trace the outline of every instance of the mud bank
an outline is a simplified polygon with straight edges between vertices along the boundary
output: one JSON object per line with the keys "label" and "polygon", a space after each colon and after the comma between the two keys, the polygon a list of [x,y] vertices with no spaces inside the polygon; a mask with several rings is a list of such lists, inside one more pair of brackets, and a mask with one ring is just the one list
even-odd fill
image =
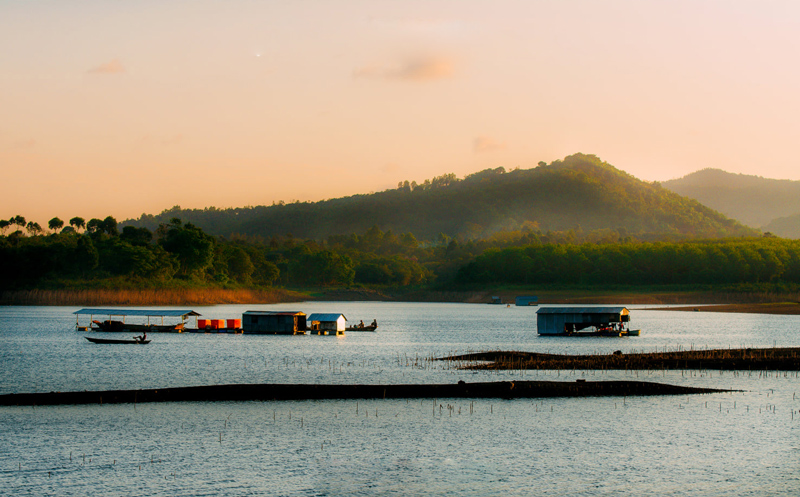
{"label": "mud bank", "polygon": [[592,382],[579,380],[575,382],[526,381],[446,384],[358,385],[264,384],[221,385],[155,389],[34,393],[0,395],[0,405],[11,406],[31,406],[77,404],[107,404],[168,402],[265,401],[341,399],[486,398],[512,399],[521,398],[628,396],[676,395],[720,392],[724,390],[685,387],[650,382],[628,381],[612,381]]}
{"label": "mud bank", "polygon": [[800,371],[800,348],[775,348],[759,349],[747,348],[741,349],[702,350],[624,354],[619,351],[605,355],[565,355],[510,351],[485,352],[445,357],[439,360],[465,363],[458,368],[468,370],[657,370],[703,370]]}

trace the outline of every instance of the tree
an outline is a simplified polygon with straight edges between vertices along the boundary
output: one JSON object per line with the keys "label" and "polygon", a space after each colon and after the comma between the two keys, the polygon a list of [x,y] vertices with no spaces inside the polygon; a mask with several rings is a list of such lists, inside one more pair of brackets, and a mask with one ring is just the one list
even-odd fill
{"label": "tree", "polygon": [[226,248],[227,262],[227,271],[230,278],[239,283],[244,284],[250,284],[252,281],[252,276],[255,270],[255,267],[248,253],[242,248],[236,245],[232,245]]}
{"label": "tree", "polygon": [[29,233],[34,236],[41,234],[43,230],[42,230],[41,226],[38,223],[31,221],[27,223],[26,228]]}
{"label": "tree", "polygon": [[132,226],[125,226],[120,235],[120,239],[134,246],[144,246],[149,245],[153,238],[153,234],[146,227],[139,228]]}
{"label": "tree", "polygon": [[117,222],[115,218],[111,216],[107,216],[101,223],[101,229],[106,233],[111,236],[118,236],[119,232],[118,233]]}
{"label": "tree", "polygon": [[27,224],[26,218],[20,215],[18,215],[13,217],[8,221],[12,224],[15,224],[21,228],[25,228]]}
{"label": "tree", "polygon": [[190,223],[181,226],[179,219],[175,222],[160,226],[159,231],[163,232],[163,237],[159,239],[159,243],[166,251],[176,255],[180,264],[178,274],[184,277],[201,276],[204,271],[211,266],[213,260],[215,239]]}
{"label": "tree", "polygon": [[69,224],[75,228],[76,230],[83,229],[87,226],[84,219],[80,217],[74,217],[69,220]]}
{"label": "tree", "polygon": [[86,224],[86,231],[91,235],[103,233],[102,232],[103,221],[97,218],[91,218]]}
{"label": "tree", "polygon": [[50,230],[54,232],[59,230],[64,226],[64,222],[60,219],[58,217],[54,217],[48,222],[48,226]]}
{"label": "tree", "polygon": [[0,220],[0,233],[1,231],[4,235],[5,233],[5,232],[11,224],[12,223],[6,220]]}

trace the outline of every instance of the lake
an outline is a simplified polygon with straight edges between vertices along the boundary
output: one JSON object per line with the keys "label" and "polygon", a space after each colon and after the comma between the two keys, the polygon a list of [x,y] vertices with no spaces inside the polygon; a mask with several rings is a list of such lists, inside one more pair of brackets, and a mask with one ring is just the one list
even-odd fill
{"label": "lake", "polygon": [[566,399],[482,400],[457,399],[186,403],[0,408],[0,494],[17,495],[529,495],[533,493],[586,495],[651,494],[672,495],[797,495],[800,491],[800,380],[795,372],[462,371],[453,364],[432,358],[485,350],[518,350],[558,353],[598,353],[715,348],[800,346],[800,316],[651,311],[631,306],[632,328],[642,328],[642,336],[626,338],[539,337],[536,332],[536,308],[467,304],[352,302],[312,302],[278,305],[194,307],[206,318],[239,318],[244,310],[290,310],[343,313],[350,322],[379,320],[378,333],[348,332],[345,337],[205,334],[152,334],[148,346],[104,346],[91,344],[75,328],[74,307],[0,307],[0,393],[147,388],[240,383],[440,383],[536,379],[557,381],[633,379],[739,391],[690,396]]}

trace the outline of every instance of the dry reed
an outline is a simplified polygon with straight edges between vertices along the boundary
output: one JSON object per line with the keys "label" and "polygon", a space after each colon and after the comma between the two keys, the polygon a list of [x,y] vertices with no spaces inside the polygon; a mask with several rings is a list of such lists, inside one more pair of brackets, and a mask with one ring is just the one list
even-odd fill
{"label": "dry reed", "polygon": [[5,305],[128,305],[203,305],[226,304],[260,304],[302,301],[306,299],[306,295],[281,289],[254,290],[250,289],[212,289],[72,289],[50,290],[24,290],[3,292],[0,296],[0,304]]}

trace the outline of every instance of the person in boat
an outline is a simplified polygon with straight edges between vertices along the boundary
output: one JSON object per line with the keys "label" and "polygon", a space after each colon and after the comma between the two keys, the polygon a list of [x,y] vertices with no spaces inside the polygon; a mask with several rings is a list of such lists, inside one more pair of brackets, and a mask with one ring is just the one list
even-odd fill
{"label": "person in boat", "polygon": [[365,326],[363,322],[363,320],[361,320],[358,326],[359,328],[363,329]]}
{"label": "person in boat", "polygon": [[378,324],[377,326],[377,321],[378,320],[374,319],[370,326],[374,328],[377,328]]}
{"label": "person in boat", "polygon": [[146,335],[146,331],[143,331],[143,334],[139,336],[135,336],[134,339],[140,342],[141,342],[145,341],[147,337]]}

